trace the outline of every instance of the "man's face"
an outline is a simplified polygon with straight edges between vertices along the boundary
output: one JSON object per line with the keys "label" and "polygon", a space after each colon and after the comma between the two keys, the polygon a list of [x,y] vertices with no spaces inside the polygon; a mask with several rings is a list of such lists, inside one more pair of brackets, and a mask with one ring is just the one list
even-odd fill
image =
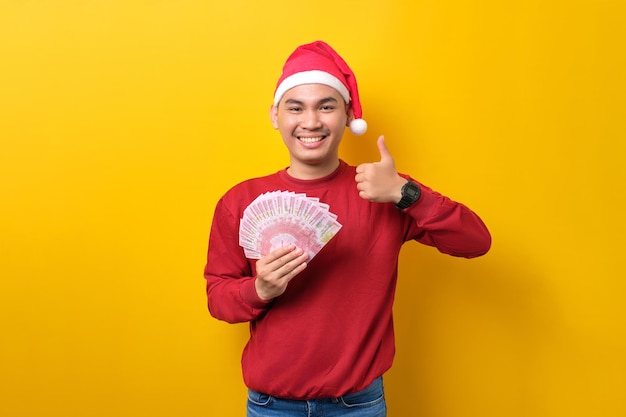
{"label": "man's face", "polygon": [[292,88],[286,92],[277,106],[272,106],[270,113],[272,124],[279,131],[290,153],[292,172],[303,168],[310,172],[313,167],[322,170],[335,169],[338,164],[338,147],[349,119],[350,111],[340,94],[334,88],[320,84],[306,84]]}

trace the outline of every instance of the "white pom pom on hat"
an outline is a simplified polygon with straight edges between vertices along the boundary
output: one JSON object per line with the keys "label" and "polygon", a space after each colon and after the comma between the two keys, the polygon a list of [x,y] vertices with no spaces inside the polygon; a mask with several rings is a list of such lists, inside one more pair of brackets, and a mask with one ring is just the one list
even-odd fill
{"label": "white pom pom on hat", "polygon": [[274,104],[277,105],[286,91],[299,85],[308,84],[323,84],[336,89],[342,96],[347,103],[351,103],[354,118],[349,124],[350,130],[356,135],[363,135],[367,129],[367,123],[362,118],[362,110],[359,98],[357,83],[354,74],[346,62],[329,45],[322,41],[317,41],[312,43],[299,46],[288,58],[283,68],[282,73],[278,81],[274,95]]}
{"label": "white pom pom on hat", "polygon": [[363,135],[367,130],[367,125],[366,121],[361,118],[357,119],[353,119],[349,124],[350,130],[356,135]]}

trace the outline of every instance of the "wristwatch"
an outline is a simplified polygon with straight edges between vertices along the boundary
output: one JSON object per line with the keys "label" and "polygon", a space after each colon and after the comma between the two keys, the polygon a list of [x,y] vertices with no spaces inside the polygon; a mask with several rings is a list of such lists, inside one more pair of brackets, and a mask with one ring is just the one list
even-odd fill
{"label": "wristwatch", "polygon": [[404,184],[401,190],[402,196],[400,202],[396,203],[396,207],[401,210],[408,208],[420,198],[421,192],[419,186],[413,182],[409,180],[406,184]]}

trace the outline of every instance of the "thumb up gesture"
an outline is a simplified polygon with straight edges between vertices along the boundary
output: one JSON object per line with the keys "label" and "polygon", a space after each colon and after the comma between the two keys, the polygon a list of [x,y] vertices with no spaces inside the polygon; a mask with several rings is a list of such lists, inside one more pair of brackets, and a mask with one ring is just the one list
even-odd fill
{"label": "thumb up gesture", "polygon": [[384,141],[384,137],[380,136],[377,143],[381,158],[379,162],[367,163],[362,164],[357,167],[355,179],[359,192],[359,196],[364,199],[380,203],[391,202],[395,203],[399,202],[402,196],[401,193],[402,186],[408,181],[397,173],[395,166],[394,161],[387,148]]}

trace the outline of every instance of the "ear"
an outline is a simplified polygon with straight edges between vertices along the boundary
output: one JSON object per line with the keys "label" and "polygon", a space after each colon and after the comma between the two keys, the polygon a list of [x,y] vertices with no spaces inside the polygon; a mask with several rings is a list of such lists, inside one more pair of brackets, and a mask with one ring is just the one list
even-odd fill
{"label": "ear", "polygon": [[273,127],[277,130],[278,128],[278,106],[272,104],[270,108],[270,119]]}
{"label": "ear", "polygon": [[351,102],[346,105],[347,111],[347,117],[346,126],[350,126],[349,125],[352,120],[354,120],[354,113],[352,108],[352,104]]}

